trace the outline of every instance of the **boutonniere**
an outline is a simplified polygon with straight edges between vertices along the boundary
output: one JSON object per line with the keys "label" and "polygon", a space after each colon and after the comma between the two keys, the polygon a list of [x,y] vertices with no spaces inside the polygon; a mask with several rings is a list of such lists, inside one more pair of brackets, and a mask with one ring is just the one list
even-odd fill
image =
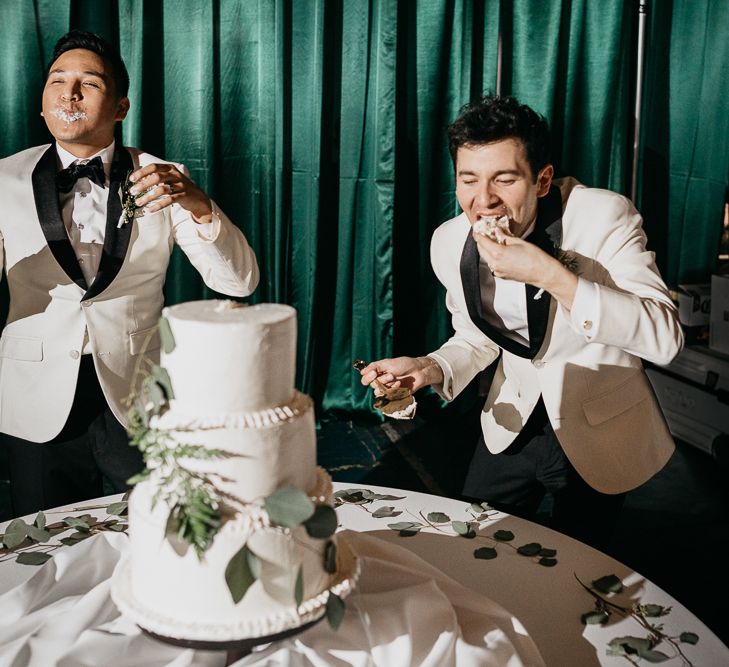
{"label": "boutonniere", "polygon": [[143,207],[136,205],[135,196],[129,191],[133,184],[129,180],[132,170],[127,172],[124,182],[120,187],[119,192],[119,196],[122,203],[123,210],[117,228],[120,228],[126,224],[132,222],[134,218],[143,216]]}
{"label": "boutonniere", "polygon": [[576,254],[572,251],[568,250],[564,250],[558,245],[554,245],[554,257],[571,272],[577,274],[578,272],[578,262]]}
{"label": "boutonniere", "polygon": [[[553,247],[553,256],[566,268],[571,272],[578,275],[578,263],[577,256],[573,251],[567,250],[563,250],[556,242]],[[543,288],[537,291],[533,298],[535,300],[540,300],[544,292]]]}

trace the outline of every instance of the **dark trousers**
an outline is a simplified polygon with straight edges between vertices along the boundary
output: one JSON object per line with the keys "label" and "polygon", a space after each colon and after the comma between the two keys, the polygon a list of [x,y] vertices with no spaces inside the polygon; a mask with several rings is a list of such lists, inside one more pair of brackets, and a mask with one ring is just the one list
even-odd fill
{"label": "dark trousers", "polygon": [[487,501],[494,507],[513,515],[537,521],[537,512],[545,499],[551,501],[551,514],[544,523],[557,530],[602,550],[607,550],[626,494],[607,495],[592,489],[577,473],[565,455],[552,429],[541,398],[524,427],[509,448],[498,454],[492,454],[485,445],[482,434],[468,471],[463,492],[467,498]]}
{"label": "dark trousers", "polygon": [[126,480],[143,469],[142,452],[130,445],[125,429],[116,419],[107,404],[97,378],[91,355],[82,355],[77,387],[69,417],[61,432],[49,442],[37,443],[4,434],[0,435],[0,441],[8,453],[10,476],[10,487],[13,516],[31,514],[40,510],[128,490]]}

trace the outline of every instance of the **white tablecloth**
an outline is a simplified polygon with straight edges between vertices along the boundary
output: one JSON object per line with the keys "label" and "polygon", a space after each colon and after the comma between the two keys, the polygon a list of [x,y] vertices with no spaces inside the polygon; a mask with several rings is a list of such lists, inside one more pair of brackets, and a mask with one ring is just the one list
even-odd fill
{"label": "white tablecloth", "polygon": [[[234,664],[303,667],[349,665],[365,666],[432,665],[487,666],[552,665],[561,667],[621,664],[625,659],[607,656],[607,644],[613,637],[646,635],[634,620],[613,618],[607,626],[583,626],[579,616],[592,608],[592,599],[576,581],[575,574],[586,583],[606,574],[616,574],[627,586],[621,599],[671,606],[671,613],[659,619],[670,636],[690,631],[700,636],[698,645],[680,644],[685,654],[694,665],[729,665],[729,651],[697,618],[652,583],[612,559],[576,541],[532,523],[501,514],[481,523],[480,537],[471,540],[456,536],[450,527],[427,528],[412,537],[403,537],[386,527],[389,522],[422,520],[430,512],[445,512],[453,521],[472,518],[463,502],[424,494],[367,486],[373,492],[406,497],[401,500],[381,500],[361,506],[345,505],[338,509],[343,535],[361,559],[363,573],[357,592],[348,599],[346,618],[335,634],[324,621],[299,636],[263,648]],[[0,565],[0,665],[184,665],[219,666],[226,662],[222,652],[183,650],[152,640],[118,613],[109,595],[110,577],[118,561],[129,549],[125,534],[106,533],[59,551],[42,567],[20,565],[7,558]],[[496,544],[487,537],[500,529],[515,533],[514,546],[533,541],[557,550],[557,566],[544,567],[503,544],[497,545],[498,557],[492,560],[476,560],[473,549]],[[394,507],[397,517],[374,518],[373,511],[385,505]],[[684,665],[678,656],[663,664]],[[62,512],[48,519],[56,520],[68,512]]]}

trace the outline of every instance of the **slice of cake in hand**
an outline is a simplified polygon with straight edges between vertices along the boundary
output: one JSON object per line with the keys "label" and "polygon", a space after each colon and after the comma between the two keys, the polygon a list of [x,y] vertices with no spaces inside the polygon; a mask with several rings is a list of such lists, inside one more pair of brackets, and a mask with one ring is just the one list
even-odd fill
{"label": "slice of cake in hand", "polygon": [[474,224],[472,228],[474,232],[486,236],[492,240],[503,244],[506,237],[513,237],[510,227],[510,218],[506,215],[495,215],[493,216],[480,216]]}
{"label": "slice of cake in hand", "polygon": [[[373,407],[384,415],[394,419],[413,419],[417,408],[417,403],[411,390],[406,387],[390,388],[375,379],[374,382],[377,386]],[[353,362],[352,366],[356,371],[360,372],[367,366],[366,362],[358,359]]]}
{"label": "slice of cake in hand", "polygon": [[163,346],[160,366],[152,366],[133,402],[129,428],[133,441],[143,450],[147,464],[129,498],[130,555],[115,572],[111,595],[121,610],[146,630],[165,638],[212,642],[260,638],[298,628],[327,614],[334,626],[341,618],[343,599],[355,585],[358,567],[343,541],[336,538],[337,519],[332,504],[331,477],[316,465],[316,441],[313,405],[309,397],[295,390],[296,312],[289,305],[269,304],[240,307],[235,302],[211,300],[181,304],[164,309],[160,329]]}

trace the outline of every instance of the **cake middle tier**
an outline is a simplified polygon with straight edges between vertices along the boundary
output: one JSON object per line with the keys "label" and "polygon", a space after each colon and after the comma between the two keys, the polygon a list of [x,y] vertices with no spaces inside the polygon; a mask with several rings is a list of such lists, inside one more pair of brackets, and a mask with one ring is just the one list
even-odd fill
{"label": "cake middle tier", "polygon": [[309,397],[295,390],[293,399],[285,405],[250,413],[233,413],[194,418],[176,413],[173,408],[151,422],[151,427],[159,430],[169,441],[169,446],[200,445],[210,449],[220,450],[220,456],[208,459],[192,458],[180,458],[178,462],[191,471],[208,475],[220,491],[227,496],[246,502],[255,501],[286,485],[291,485],[303,490],[311,489],[315,482],[316,456],[316,438],[313,405]]}

